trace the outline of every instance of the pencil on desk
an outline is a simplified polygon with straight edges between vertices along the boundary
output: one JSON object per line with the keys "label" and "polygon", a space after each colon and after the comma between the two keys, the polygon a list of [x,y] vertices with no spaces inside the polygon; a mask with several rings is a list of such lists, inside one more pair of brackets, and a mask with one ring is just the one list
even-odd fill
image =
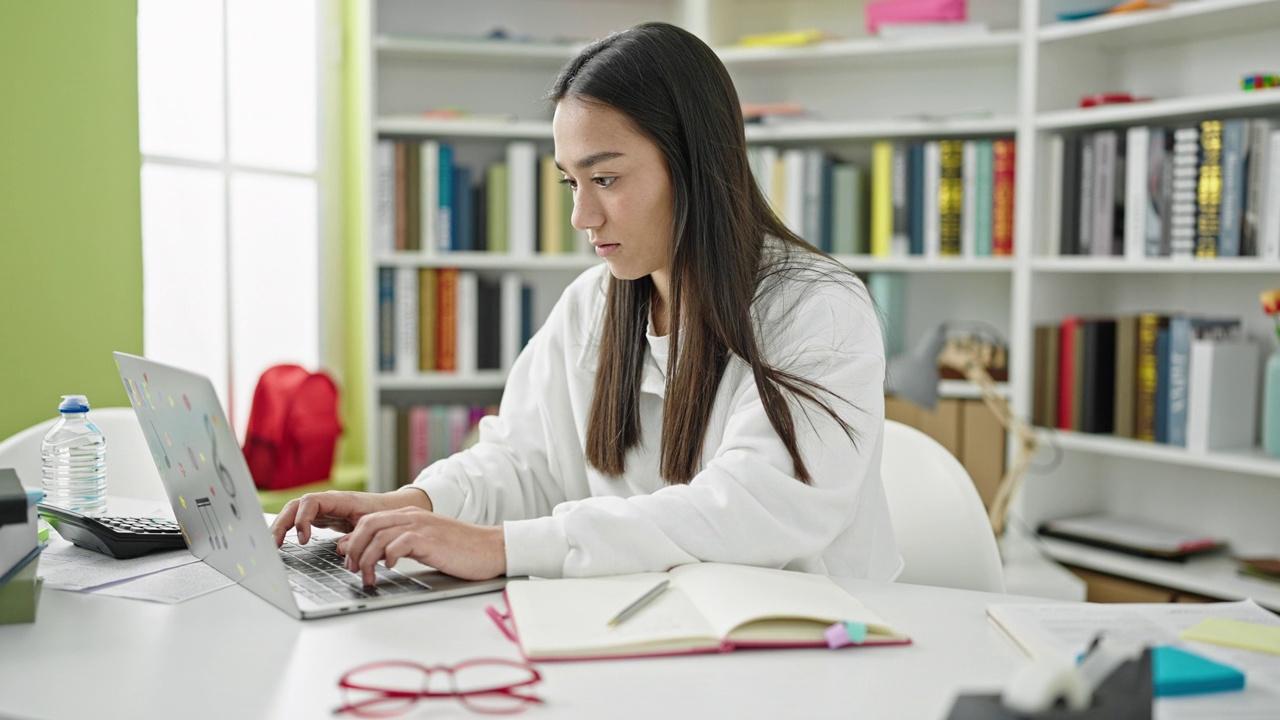
{"label": "pencil on desk", "polygon": [[615,627],[656,598],[669,586],[669,580],[664,579],[655,586],[624,608],[606,624],[610,627]]}

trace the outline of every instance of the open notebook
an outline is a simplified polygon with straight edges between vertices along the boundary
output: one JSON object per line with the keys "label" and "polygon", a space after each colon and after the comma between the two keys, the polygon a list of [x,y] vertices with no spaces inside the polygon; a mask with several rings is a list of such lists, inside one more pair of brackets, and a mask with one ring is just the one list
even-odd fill
{"label": "open notebook", "polygon": [[[583,579],[527,580],[509,582],[505,592],[517,640],[525,657],[531,660],[597,659],[727,651],[747,647],[825,647],[824,629],[838,621],[866,624],[868,632],[864,645],[909,644],[909,638],[892,630],[882,619],[826,576],[737,565],[701,563],[680,566],[666,573],[650,573]],[[607,624],[619,611],[665,578],[671,582],[667,590],[616,627]]]}

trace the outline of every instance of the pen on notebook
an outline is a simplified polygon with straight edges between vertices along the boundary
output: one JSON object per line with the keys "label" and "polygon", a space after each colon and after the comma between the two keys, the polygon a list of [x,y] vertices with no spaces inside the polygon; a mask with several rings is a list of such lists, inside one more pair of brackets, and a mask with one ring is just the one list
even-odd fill
{"label": "pen on notebook", "polygon": [[615,627],[659,596],[669,586],[669,581],[664,579],[655,586],[624,608],[606,624],[610,627]]}

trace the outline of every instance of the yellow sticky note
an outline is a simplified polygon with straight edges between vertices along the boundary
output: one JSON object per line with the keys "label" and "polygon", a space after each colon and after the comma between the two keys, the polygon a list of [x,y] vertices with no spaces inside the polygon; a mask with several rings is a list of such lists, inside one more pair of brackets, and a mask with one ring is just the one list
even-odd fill
{"label": "yellow sticky note", "polygon": [[1185,639],[1280,655],[1280,626],[1276,626],[1218,618],[1206,618],[1196,625],[1181,632],[1180,637]]}

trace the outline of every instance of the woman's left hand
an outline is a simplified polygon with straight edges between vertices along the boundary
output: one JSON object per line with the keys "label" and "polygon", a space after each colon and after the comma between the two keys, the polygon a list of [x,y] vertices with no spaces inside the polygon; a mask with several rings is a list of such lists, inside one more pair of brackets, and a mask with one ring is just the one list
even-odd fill
{"label": "woman's left hand", "polygon": [[351,532],[340,539],[337,546],[339,552],[346,556],[347,570],[361,573],[364,584],[368,586],[375,584],[375,565],[381,559],[389,569],[400,559],[407,557],[453,576],[470,580],[484,580],[504,575],[506,571],[504,528],[475,525],[444,517],[416,506],[372,513],[361,518]]}

